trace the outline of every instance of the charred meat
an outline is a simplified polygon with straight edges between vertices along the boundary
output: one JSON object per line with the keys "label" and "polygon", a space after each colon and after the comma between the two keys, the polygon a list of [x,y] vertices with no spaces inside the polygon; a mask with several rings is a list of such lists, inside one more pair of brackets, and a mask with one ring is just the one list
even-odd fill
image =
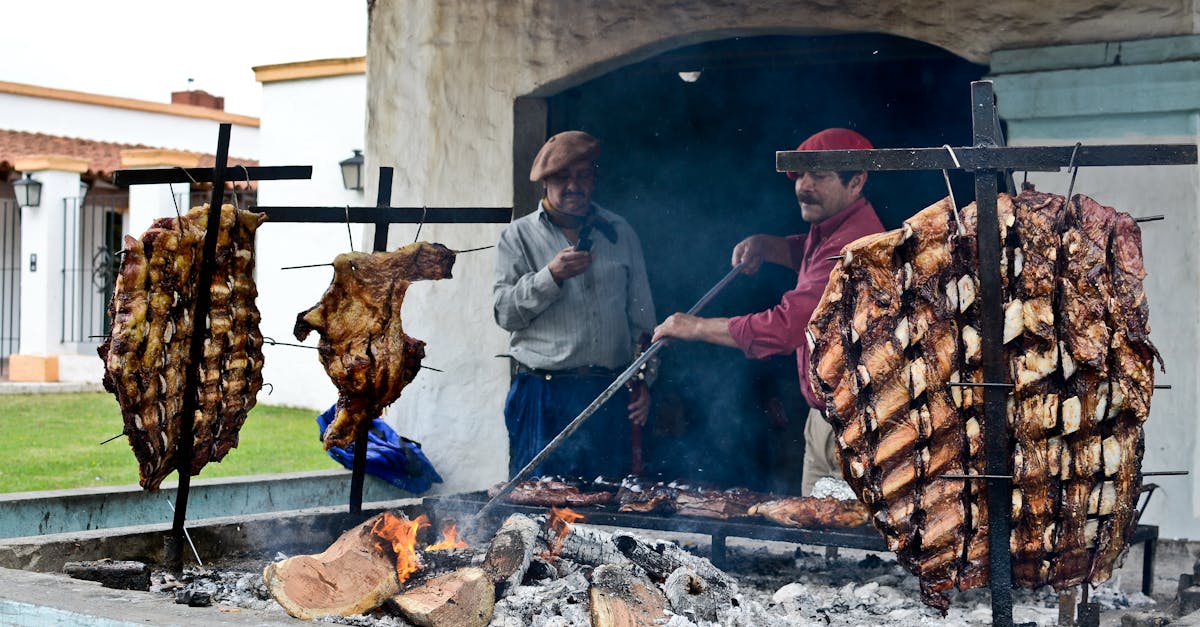
{"label": "charred meat", "polygon": [[[140,485],[154,490],[177,465],[176,456],[183,405],[182,395],[196,313],[195,305],[203,243],[208,222],[208,206],[195,208],[180,218],[157,219],[140,239],[127,236],[120,268],[108,312],[112,325],[110,334],[98,351],[104,363],[103,387],[117,397],[125,424],[124,429],[139,465]],[[211,307],[201,329],[205,335],[202,361],[194,366],[199,370],[198,406],[194,422],[192,476],[210,461],[220,461],[238,442],[238,434],[262,384],[262,343],[254,280],[254,233],[266,216],[224,205],[221,210],[213,280],[210,286]]]}
{"label": "charred meat", "polygon": [[335,257],[333,281],[316,306],[298,314],[294,332],[296,338],[303,341],[313,329],[320,334],[319,358],[339,392],[335,417],[323,436],[325,448],[349,445],[396,399],[417,374],[424,355],[424,342],[404,334],[400,315],[405,293],[411,281],[450,278],[456,254],[441,244],[418,242],[387,253],[347,253]]}
{"label": "charred meat", "polygon": [[[1026,588],[1049,584],[1059,589],[1107,580],[1136,523],[1143,444],[1142,423],[1148,415],[1156,350],[1150,342],[1138,225],[1129,217],[1080,194],[1072,198],[1027,191],[1016,197],[1000,194],[997,204],[1002,249],[1003,357],[1013,390],[1008,407],[1012,468],[1012,534],[1013,582]],[[946,199],[912,216],[902,228],[848,244],[809,326],[812,349],[811,385],[824,399],[837,436],[843,473],[902,564],[920,577],[924,601],[944,610],[949,602],[942,592],[988,584],[988,517],[985,482],[944,479],[943,474],[984,474],[982,388],[949,384],[982,382],[976,205],[963,208],[959,225]]]}

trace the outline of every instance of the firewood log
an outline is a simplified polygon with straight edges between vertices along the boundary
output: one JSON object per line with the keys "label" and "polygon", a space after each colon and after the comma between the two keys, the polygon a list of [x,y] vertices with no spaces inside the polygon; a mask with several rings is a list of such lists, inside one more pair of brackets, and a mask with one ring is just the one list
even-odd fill
{"label": "firewood log", "polygon": [[656,624],[664,621],[666,600],[656,586],[642,574],[642,570],[631,565],[610,565],[602,565],[594,570],[589,591],[591,619],[593,627],[637,627]]}
{"label": "firewood log", "polygon": [[539,526],[530,517],[520,514],[513,514],[503,523],[491,542],[484,560],[483,567],[496,587],[497,595],[502,598],[515,587],[521,583],[530,566],[532,557],[538,545]]}
{"label": "firewood log", "polygon": [[275,600],[293,617],[306,620],[329,616],[348,616],[368,612],[378,607],[398,592],[399,588],[394,559],[388,550],[379,547],[371,530],[381,515],[372,518],[345,533],[323,552],[315,555],[300,555],[270,564],[264,569],[263,579]]}
{"label": "firewood log", "polygon": [[495,589],[491,580],[483,569],[476,567],[467,567],[429,580],[396,596],[392,600],[406,620],[422,627],[485,627],[491,620],[494,608]]}

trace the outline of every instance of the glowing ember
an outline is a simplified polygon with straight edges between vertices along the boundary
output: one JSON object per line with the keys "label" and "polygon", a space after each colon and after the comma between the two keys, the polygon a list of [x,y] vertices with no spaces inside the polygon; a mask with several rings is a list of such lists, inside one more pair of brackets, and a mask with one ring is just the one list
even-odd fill
{"label": "glowing ember", "polygon": [[422,565],[415,549],[416,545],[416,537],[419,529],[430,526],[428,520],[423,514],[419,516],[414,520],[407,520],[396,516],[388,512],[384,512],[373,527],[372,532],[381,539],[389,543],[396,556],[396,569],[399,582],[403,583],[415,572],[420,569]]}
{"label": "glowing ember", "polygon": [[570,529],[572,524],[582,520],[584,516],[568,508],[562,508],[552,507],[549,523],[549,529],[555,533],[555,541],[553,546],[550,551],[550,555],[558,555],[561,551],[564,540]]}
{"label": "glowing ember", "polygon": [[469,548],[469,545],[459,537],[455,523],[449,523],[442,529],[442,539],[438,542],[427,547],[426,550],[431,551],[462,548]]}

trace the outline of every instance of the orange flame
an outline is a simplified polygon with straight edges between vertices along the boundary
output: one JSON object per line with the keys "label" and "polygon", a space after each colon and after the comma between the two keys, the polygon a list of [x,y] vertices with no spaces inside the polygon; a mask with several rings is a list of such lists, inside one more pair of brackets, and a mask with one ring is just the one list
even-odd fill
{"label": "orange flame", "polygon": [[469,544],[464,541],[460,538],[455,524],[451,522],[444,527],[442,533],[442,540],[427,547],[426,550],[431,551],[462,548],[469,548]]}
{"label": "orange flame", "polygon": [[419,516],[414,520],[407,520],[396,516],[389,512],[384,512],[372,528],[372,533],[389,543],[396,556],[396,569],[399,582],[403,583],[415,572],[420,569],[422,565],[416,551],[416,537],[419,529],[430,526],[428,520],[423,514]]}
{"label": "orange flame", "polygon": [[581,521],[584,516],[568,508],[562,508],[552,507],[549,523],[550,530],[555,532],[555,542],[550,551],[551,555],[559,555],[566,537],[570,530],[572,524]]}

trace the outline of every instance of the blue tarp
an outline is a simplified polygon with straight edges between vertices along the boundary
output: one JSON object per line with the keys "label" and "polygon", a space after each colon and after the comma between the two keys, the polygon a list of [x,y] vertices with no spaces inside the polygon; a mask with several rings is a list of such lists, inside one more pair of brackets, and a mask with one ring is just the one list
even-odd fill
{"label": "blue tarp", "polygon": [[[400,436],[381,419],[377,418],[372,421],[367,440],[366,472],[383,480],[398,488],[417,494],[425,492],[435,483],[442,483],[442,479],[423,452],[419,443]],[[354,442],[345,447],[332,447],[326,452],[347,469],[353,468]],[[336,404],[316,418],[322,436],[336,413]]]}

